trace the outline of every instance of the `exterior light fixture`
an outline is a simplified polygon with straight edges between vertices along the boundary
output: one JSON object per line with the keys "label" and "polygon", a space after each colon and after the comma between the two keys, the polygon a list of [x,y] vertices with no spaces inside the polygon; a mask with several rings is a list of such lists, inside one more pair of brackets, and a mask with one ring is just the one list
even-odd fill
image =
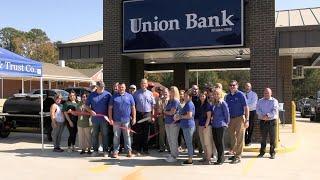
{"label": "exterior light fixture", "polygon": [[154,60],[150,60],[149,63],[151,64],[153,64],[158,63]]}
{"label": "exterior light fixture", "polygon": [[242,57],[243,53],[244,53],[242,49],[240,50],[239,51],[239,55],[237,55],[235,59],[238,60],[242,60],[243,58]]}

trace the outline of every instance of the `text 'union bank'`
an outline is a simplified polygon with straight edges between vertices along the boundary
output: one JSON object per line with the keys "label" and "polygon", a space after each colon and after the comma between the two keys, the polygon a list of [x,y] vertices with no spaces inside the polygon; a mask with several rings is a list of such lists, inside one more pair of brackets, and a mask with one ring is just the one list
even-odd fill
{"label": "text 'union bank'", "polygon": [[131,33],[148,32],[167,31],[171,31],[183,29],[206,28],[221,27],[227,27],[234,26],[234,22],[232,22],[232,18],[235,15],[231,14],[227,14],[227,10],[223,10],[219,16],[218,15],[206,17],[200,17],[195,13],[193,13],[185,14],[186,20],[186,27],[181,29],[180,25],[180,21],[178,19],[166,20],[161,20],[158,16],[154,16],[154,21],[143,21],[143,18],[139,18],[129,19],[130,21]]}

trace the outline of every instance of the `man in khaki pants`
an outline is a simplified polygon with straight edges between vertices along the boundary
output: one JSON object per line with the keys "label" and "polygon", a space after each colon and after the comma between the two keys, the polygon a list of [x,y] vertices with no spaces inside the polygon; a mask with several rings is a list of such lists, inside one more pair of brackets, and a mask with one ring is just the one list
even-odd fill
{"label": "man in khaki pants", "polygon": [[249,110],[245,96],[242,92],[238,90],[238,82],[234,80],[232,80],[229,85],[229,89],[230,91],[226,97],[226,101],[230,112],[230,116],[231,120],[229,124],[229,128],[228,128],[231,138],[231,139],[234,155],[231,159],[231,163],[234,164],[238,163],[242,160],[240,160],[243,150],[245,129],[249,126]]}

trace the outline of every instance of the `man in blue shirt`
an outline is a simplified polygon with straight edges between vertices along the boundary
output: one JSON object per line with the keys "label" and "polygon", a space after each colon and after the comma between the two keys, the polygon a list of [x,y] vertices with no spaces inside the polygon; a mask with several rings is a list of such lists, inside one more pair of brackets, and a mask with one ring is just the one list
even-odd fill
{"label": "man in blue shirt", "polygon": [[96,85],[97,87],[96,91],[91,93],[90,94],[86,103],[86,107],[87,111],[91,113],[92,119],[92,127],[93,125],[92,132],[92,143],[94,152],[93,152],[92,156],[97,156],[98,154],[99,141],[98,136],[99,138],[99,132],[103,133],[102,134],[102,140],[104,155],[107,156],[108,148],[108,130],[106,121],[103,116],[96,116],[97,114],[102,115],[107,115],[108,110],[108,106],[111,96],[109,92],[104,89],[105,85],[103,81],[99,81]]}
{"label": "man in blue shirt", "polygon": [[247,100],[242,92],[238,90],[238,82],[234,80],[232,80],[229,85],[230,92],[229,93],[226,97],[226,101],[228,105],[231,120],[228,128],[231,139],[232,146],[231,146],[234,153],[234,155],[231,159],[231,163],[234,164],[238,163],[242,160],[240,160],[243,150],[243,145],[245,129],[248,127],[249,123],[249,109],[247,104]]}
{"label": "man in blue shirt", "polygon": [[245,134],[245,145],[248,146],[251,144],[251,140],[254,127],[254,123],[256,119],[256,107],[258,99],[258,98],[257,94],[253,91],[252,90],[251,82],[250,84],[249,82],[245,84],[245,94],[247,101],[250,113],[249,116],[249,127],[246,129]]}
{"label": "man in blue shirt", "polygon": [[[138,133],[134,134],[134,141],[135,145],[134,147],[137,152],[138,157],[142,151],[142,149],[144,154],[149,154],[148,149],[148,139],[149,133],[150,123],[153,123],[155,121],[154,116],[154,110],[155,100],[151,91],[147,90],[148,84],[148,83],[147,79],[142,79],[140,84],[141,88],[141,89],[137,90],[133,96],[135,101],[137,114],[137,118],[138,122],[137,123],[134,127],[134,130]],[[150,120],[139,123],[139,119],[140,120],[145,118],[150,118],[148,119]]]}
{"label": "man in blue shirt", "polygon": [[276,121],[278,118],[278,109],[279,107],[277,99],[273,98],[272,95],[272,91],[269,87],[264,90],[264,97],[258,101],[256,110],[258,116],[258,120],[260,120],[260,129],[262,138],[261,143],[260,153],[258,156],[260,159],[265,153],[267,137],[269,133],[270,143],[270,153],[271,157],[269,158],[274,159],[275,157],[275,133]]}
{"label": "man in blue shirt", "polygon": [[109,105],[109,109],[108,113],[110,121],[114,121],[113,128],[113,134],[114,132],[113,142],[114,148],[113,146],[114,151],[112,157],[117,159],[118,155],[120,146],[120,137],[122,131],[126,152],[127,151],[128,152],[127,157],[132,157],[132,154],[130,134],[129,130],[130,126],[130,118],[132,121],[133,126],[136,122],[136,114],[135,103],[132,95],[126,92],[126,87],[124,83],[119,83],[118,86],[118,92],[113,95],[110,101]]}

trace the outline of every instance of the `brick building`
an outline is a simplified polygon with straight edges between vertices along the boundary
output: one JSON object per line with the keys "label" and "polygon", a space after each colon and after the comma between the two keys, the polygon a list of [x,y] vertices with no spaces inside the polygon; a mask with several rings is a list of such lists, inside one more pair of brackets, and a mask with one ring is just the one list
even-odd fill
{"label": "brick building", "polygon": [[[174,84],[183,89],[189,88],[188,73],[189,70],[205,69],[238,68],[250,68],[250,79],[254,89],[261,98],[264,87],[270,87],[273,91],[274,95],[279,101],[285,103],[286,116],[287,122],[291,122],[292,79],[293,79],[292,71],[297,66],[313,66],[320,65],[320,8],[313,8],[275,11],[275,0],[246,0],[242,1],[243,9],[243,45],[232,47],[222,47],[167,50],[161,51],[153,50],[127,53],[123,51],[124,43],[123,37],[126,33],[124,29],[124,1],[120,0],[104,0],[103,3],[103,31],[92,34],[66,43],[59,46],[60,55],[60,59],[72,61],[92,62],[103,63],[104,73],[104,80],[109,88],[112,86],[113,82],[120,81],[131,83],[137,83],[144,75],[144,71],[169,70],[173,70],[174,80]],[[234,59],[241,54],[241,60]],[[166,12],[171,10],[163,9]],[[194,38],[192,36],[184,38]]]}

